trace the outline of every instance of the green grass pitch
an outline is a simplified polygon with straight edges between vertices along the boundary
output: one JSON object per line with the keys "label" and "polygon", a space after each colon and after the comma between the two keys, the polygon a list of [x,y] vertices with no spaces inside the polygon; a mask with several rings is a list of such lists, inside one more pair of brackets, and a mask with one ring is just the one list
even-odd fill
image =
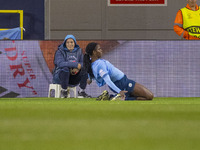
{"label": "green grass pitch", "polygon": [[0,101],[0,150],[200,150],[200,98],[156,98],[152,101],[97,101],[93,98],[89,99],[77,99],[73,98],[69,99],[41,98],[15,98],[11,99],[1,98]]}

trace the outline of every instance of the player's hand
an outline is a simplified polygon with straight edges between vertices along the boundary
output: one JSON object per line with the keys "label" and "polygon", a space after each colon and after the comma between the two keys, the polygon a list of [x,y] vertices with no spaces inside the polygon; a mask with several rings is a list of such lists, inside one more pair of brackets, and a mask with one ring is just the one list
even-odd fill
{"label": "player's hand", "polygon": [[121,100],[125,100],[126,95],[124,94],[128,92],[129,91],[120,91],[120,93],[119,93],[121,96]]}
{"label": "player's hand", "polygon": [[92,80],[91,79],[87,79],[87,84],[89,84],[89,86],[92,82]]}

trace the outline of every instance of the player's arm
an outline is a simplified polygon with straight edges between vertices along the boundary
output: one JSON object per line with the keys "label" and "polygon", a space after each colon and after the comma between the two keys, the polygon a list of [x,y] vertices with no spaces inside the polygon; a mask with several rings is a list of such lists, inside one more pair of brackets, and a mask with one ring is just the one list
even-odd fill
{"label": "player's arm", "polygon": [[98,65],[98,67],[97,71],[100,77],[103,78],[103,79],[108,86],[113,89],[116,93],[120,93],[121,90],[112,82],[108,73],[108,71],[107,67],[103,61],[102,60],[101,64]]}
{"label": "player's arm", "polygon": [[98,65],[97,70],[97,72],[102,79],[103,77],[103,79],[108,86],[113,89],[116,93],[120,93],[121,90],[112,82],[108,73],[107,67],[106,66],[104,62],[103,61]]}
{"label": "player's arm", "polygon": [[103,76],[103,79],[109,87],[113,89],[116,93],[120,93],[121,90],[112,82],[109,75],[107,74]]}
{"label": "player's arm", "polygon": [[120,94],[122,99],[123,100],[124,100],[126,96],[125,97],[125,93],[127,93],[127,91],[123,91],[118,88],[111,80],[109,75],[108,74],[103,77],[103,78],[107,85],[115,91],[115,92]]}

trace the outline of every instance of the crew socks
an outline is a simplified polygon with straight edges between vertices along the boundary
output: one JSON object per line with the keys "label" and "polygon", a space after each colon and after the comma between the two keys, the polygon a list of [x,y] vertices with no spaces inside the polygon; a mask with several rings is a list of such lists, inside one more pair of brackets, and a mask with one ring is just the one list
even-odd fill
{"label": "crew socks", "polygon": [[85,92],[85,89],[81,89],[80,87],[79,92],[79,93],[84,92]]}

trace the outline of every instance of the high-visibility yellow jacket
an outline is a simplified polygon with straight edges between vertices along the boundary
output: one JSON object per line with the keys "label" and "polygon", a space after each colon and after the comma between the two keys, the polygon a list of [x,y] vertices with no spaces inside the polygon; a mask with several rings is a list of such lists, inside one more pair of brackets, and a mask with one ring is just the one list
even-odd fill
{"label": "high-visibility yellow jacket", "polygon": [[190,8],[188,4],[183,8],[178,11],[174,22],[174,30],[177,34],[183,38],[191,40],[195,39],[196,40],[200,40],[200,12],[199,7],[197,4],[194,12],[191,8]]}

